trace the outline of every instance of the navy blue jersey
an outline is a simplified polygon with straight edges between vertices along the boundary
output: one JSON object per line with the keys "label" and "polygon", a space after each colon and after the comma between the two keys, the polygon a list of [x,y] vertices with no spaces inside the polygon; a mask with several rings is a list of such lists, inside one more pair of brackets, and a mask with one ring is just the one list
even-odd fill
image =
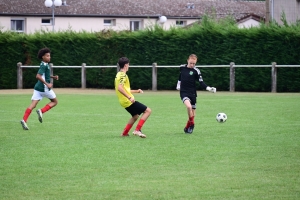
{"label": "navy blue jersey", "polygon": [[199,82],[202,87],[202,88],[206,88],[207,86],[204,82],[199,69],[195,67],[193,68],[189,68],[188,69],[187,64],[180,66],[180,72],[179,79],[177,80],[181,81],[180,88],[180,92],[183,93],[197,96],[196,87],[196,82],[200,81]]}

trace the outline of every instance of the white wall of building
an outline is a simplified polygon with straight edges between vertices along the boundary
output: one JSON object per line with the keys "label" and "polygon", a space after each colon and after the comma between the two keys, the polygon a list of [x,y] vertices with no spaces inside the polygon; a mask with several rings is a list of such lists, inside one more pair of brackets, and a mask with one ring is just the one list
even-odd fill
{"label": "white wall of building", "polygon": [[238,27],[241,28],[245,28],[256,27],[260,25],[260,22],[257,21],[253,19],[249,19],[247,20],[242,22],[238,24]]}
{"label": "white wall of building", "polygon": [[272,18],[280,24],[283,24],[281,20],[281,16],[283,13],[284,12],[286,16],[287,21],[289,24],[294,23],[298,20],[300,20],[300,1],[296,0],[271,0],[270,3],[270,12],[271,18]]}
{"label": "white wall of building", "polygon": [[[158,23],[158,19],[140,18],[111,18],[89,17],[60,17],[55,16],[55,22],[54,31],[62,31],[71,30],[77,32],[81,31],[94,32],[110,29],[117,31],[124,30],[130,30],[130,21],[140,21],[142,29],[149,26],[152,26]],[[24,32],[29,34],[38,31],[43,30],[48,31],[52,31],[53,28],[52,23],[52,17],[29,16],[25,17],[20,16],[14,17],[0,16],[0,24],[1,30],[11,30],[11,20],[20,20],[18,19],[24,20]],[[164,24],[160,24],[166,29],[168,29],[172,26],[176,26],[176,19],[168,19]],[[179,20],[184,22],[185,26],[198,20],[189,19],[187,20]],[[104,22],[105,19],[111,20],[114,22],[113,25],[105,25]],[[51,22],[48,24],[42,24],[42,19],[48,20]]]}

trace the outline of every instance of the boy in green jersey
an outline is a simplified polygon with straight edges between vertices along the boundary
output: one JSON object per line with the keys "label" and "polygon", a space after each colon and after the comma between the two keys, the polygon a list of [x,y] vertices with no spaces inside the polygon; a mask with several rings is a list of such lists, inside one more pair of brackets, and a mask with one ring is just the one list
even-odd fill
{"label": "boy in green jersey", "polygon": [[37,73],[36,77],[38,80],[34,87],[34,91],[31,99],[32,101],[28,108],[27,108],[25,112],[22,120],[20,121],[22,126],[24,130],[29,130],[28,126],[27,125],[27,120],[33,109],[35,108],[39,101],[43,99],[43,97],[50,99],[50,102],[41,109],[36,110],[38,116],[38,120],[42,123],[42,114],[46,112],[52,108],[57,105],[58,101],[57,100],[56,95],[52,89],[53,85],[50,81],[50,78],[57,80],[60,78],[57,76],[51,76],[50,73],[50,68],[48,64],[50,61],[50,54],[51,52],[49,48],[43,48],[39,50],[38,54],[38,58],[42,60],[39,70]]}

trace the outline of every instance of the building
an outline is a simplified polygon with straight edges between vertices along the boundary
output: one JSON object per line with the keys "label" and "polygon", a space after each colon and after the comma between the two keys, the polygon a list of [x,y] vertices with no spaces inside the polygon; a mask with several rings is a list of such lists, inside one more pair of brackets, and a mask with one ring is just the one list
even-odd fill
{"label": "building", "polygon": [[264,23],[265,19],[262,17],[254,14],[250,14],[248,15],[247,15],[239,19],[237,19],[237,24],[239,28],[247,28],[260,26],[261,23]]}
{"label": "building", "polygon": [[270,5],[269,3],[270,9],[270,19],[272,19],[279,23],[279,24],[283,24],[282,20],[281,22],[281,17],[283,13],[285,14],[287,22],[290,24],[293,24],[300,21],[300,0],[270,0]]}
{"label": "building", "polygon": [[251,14],[264,18],[265,14],[265,2],[257,1],[227,0],[170,0],[168,1],[154,0],[73,0],[63,1],[62,6],[51,8],[45,7],[45,0],[0,0],[0,30],[4,31],[9,30],[26,33],[33,33],[37,31],[63,31],[67,30],[78,31],[98,32],[107,29],[118,30],[129,30],[134,31],[158,24],[167,29],[173,26],[186,26],[200,20],[204,14],[213,14],[220,18],[230,15],[236,19],[240,19]]}

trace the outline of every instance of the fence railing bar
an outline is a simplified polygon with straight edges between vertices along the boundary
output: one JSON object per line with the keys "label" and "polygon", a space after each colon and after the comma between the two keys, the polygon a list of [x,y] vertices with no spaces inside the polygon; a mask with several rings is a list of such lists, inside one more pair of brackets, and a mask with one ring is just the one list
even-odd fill
{"label": "fence railing bar", "polygon": [[[232,62],[228,65],[198,65],[195,67],[200,68],[214,68],[218,67],[229,68],[230,83],[229,88],[230,86],[230,92],[234,92],[235,90],[235,69],[237,68],[254,67],[270,67],[271,69],[271,76],[272,80],[271,87],[271,92],[276,92],[277,88],[277,68],[282,67],[300,67],[300,65],[277,65],[276,62],[272,62],[272,64],[268,65],[234,65],[236,64]],[[49,63],[51,69],[56,68],[81,68],[81,88],[86,88],[86,69],[89,68],[115,68],[118,72],[119,68],[118,65],[98,66],[88,66],[84,63],[83,62],[81,66],[56,66],[51,63]],[[152,65],[130,65],[130,68],[152,68],[152,90],[155,91],[157,90],[157,69],[160,68],[178,68],[181,66],[177,65],[157,65],[157,63],[153,63]],[[23,72],[22,68],[38,68],[41,66],[23,66],[21,62],[17,63],[17,88],[22,90],[23,86]],[[51,70],[51,74],[53,74],[53,70]]]}

